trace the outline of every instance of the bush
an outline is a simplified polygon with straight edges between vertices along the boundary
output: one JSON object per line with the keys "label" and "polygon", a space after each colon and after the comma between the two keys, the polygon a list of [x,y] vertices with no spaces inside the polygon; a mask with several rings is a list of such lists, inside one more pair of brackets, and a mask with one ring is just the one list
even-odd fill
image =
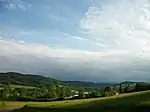
{"label": "bush", "polygon": [[141,91],[150,90],[150,84],[142,83],[140,84],[136,84],[135,91]]}
{"label": "bush", "polygon": [[16,98],[16,101],[36,101],[36,99],[32,97],[20,97]]}
{"label": "bush", "polygon": [[5,102],[1,101],[3,102],[0,102],[0,109],[1,109],[5,108],[6,104],[5,106]]}
{"label": "bush", "polygon": [[105,92],[104,95],[106,97],[115,95],[115,92]]}
{"label": "bush", "polygon": [[107,97],[108,96],[112,96],[116,94],[115,90],[111,87],[107,86],[109,87],[106,87],[104,91],[104,95],[103,96]]}

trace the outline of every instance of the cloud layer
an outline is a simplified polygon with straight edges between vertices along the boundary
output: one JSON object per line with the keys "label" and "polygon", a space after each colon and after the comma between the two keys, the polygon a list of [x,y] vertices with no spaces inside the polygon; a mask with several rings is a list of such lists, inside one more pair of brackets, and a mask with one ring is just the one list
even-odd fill
{"label": "cloud layer", "polygon": [[91,38],[102,44],[103,50],[107,50],[111,51],[115,50],[116,52],[117,50],[122,52],[123,51],[131,53],[133,55],[137,56],[144,53],[146,55],[150,55],[145,52],[149,52],[150,48],[150,42],[149,44],[150,36],[150,4],[149,0],[126,0],[114,1],[108,0],[104,2],[100,5],[101,6],[95,7],[91,6],[89,9],[85,14],[85,18],[81,20],[81,28],[84,29],[84,33],[88,34],[90,39]]}
{"label": "cloud layer", "polygon": [[[1,55],[0,53],[1,61],[0,59],[1,64],[0,65],[0,70],[3,71],[15,71],[28,72],[37,74],[44,74],[48,75],[49,74],[59,78],[61,77],[64,79],[70,77],[78,77],[78,75],[74,76],[72,76],[72,72],[73,73],[78,69],[83,69],[80,67],[85,66],[86,68],[86,65],[90,67],[89,64],[92,62],[93,58],[93,57],[98,58],[102,57],[106,55],[105,53],[97,52],[84,51],[69,49],[54,48],[50,48],[50,47],[45,45],[31,44],[26,44],[19,41],[13,40],[0,39],[0,49]],[[68,70],[68,75],[66,74]]]}
{"label": "cloud layer", "polygon": [[135,57],[132,58],[125,54],[126,55],[119,55],[113,52],[114,53],[108,52],[98,52],[84,51],[69,49],[54,48],[50,48],[49,46],[34,44],[28,44],[20,42],[21,41],[11,40],[1,39],[0,42],[0,69],[2,72],[5,71],[14,71],[28,73],[41,74],[54,77],[55,78],[66,80],[76,80],[95,81],[99,82],[100,81],[114,81],[119,80],[117,81],[124,80],[144,80],[148,75],[148,71],[149,63],[144,60],[139,60],[139,58],[135,58]]}
{"label": "cloud layer", "polygon": [[[10,9],[14,11],[12,14],[18,15],[17,10],[26,10],[31,7],[30,11],[22,13],[22,17],[13,18],[13,22],[10,18],[8,25],[4,20],[0,23],[4,23],[0,28],[1,31],[4,36],[0,38],[0,71],[11,71],[26,72],[45,75],[64,80],[78,80],[102,82],[109,81],[107,82],[112,82],[128,80],[141,81],[149,81],[150,53],[150,0],[109,0],[95,1],[100,3],[93,3],[94,1],[92,0],[90,6],[87,2],[87,8],[83,7],[85,12],[77,12],[77,10],[81,11],[82,7],[79,6],[78,9],[70,10],[75,7],[63,6],[56,4],[50,3],[46,0],[43,2],[33,2],[31,5],[22,0],[0,0],[0,6]],[[8,13],[0,16],[7,20]],[[45,7],[48,3],[54,5],[50,7]],[[60,10],[57,12],[58,7],[62,9],[63,15]],[[73,16],[77,14],[79,17]]]}

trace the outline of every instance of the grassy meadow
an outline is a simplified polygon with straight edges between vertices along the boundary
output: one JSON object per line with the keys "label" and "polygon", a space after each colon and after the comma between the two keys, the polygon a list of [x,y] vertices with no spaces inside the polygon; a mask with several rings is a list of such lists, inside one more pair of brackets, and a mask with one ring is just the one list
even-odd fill
{"label": "grassy meadow", "polygon": [[46,102],[6,102],[6,108],[14,108],[19,107],[22,109],[14,110],[12,111],[15,112],[54,112],[93,112],[132,112],[149,112],[150,110],[150,91],[144,91],[142,92],[138,92],[134,93],[124,94],[116,96],[100,98],[96,98],[79,100],[68,100],[64,101]]}
{"label": "grassy meadow", "polygon": [[29,89],[33,89],[37,87],[28,86],[20,85],[10,84],[10,87],[13,88],[22,88]]}
{"label": "grassy meadow", "polygon": [[[20,88],[29,89],[33,89],[37,87],[30,86],[18,85],[14,84],[10,84],[9,87],[13,89],[16,88]],[[4,87],[0,87],[0,90],[4,89]]]}

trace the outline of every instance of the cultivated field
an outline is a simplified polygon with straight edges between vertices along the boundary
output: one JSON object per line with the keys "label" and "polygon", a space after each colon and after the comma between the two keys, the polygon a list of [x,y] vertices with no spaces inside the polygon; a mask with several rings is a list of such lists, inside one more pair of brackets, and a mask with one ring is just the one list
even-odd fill
{"label": "cultivated field", "polygon": [[24,107],[18,110],[14,110],[13,112],[101,112],[140,112],[149,112],[150,110],[150,91],[143,91],[145,92],[140,92],[134,93],[124,94],[116,96],[111,97],[97,98],[89,99],[64,101],[50,102],[6,102],[6,106],[7,108],[18,107]]}

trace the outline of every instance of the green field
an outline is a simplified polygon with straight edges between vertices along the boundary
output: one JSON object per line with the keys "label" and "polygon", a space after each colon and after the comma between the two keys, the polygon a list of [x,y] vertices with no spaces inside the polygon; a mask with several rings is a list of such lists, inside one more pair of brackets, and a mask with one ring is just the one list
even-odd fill
{"label": "green field", "polygon": [[16,107],[24,107],[18,110],[14,110],[13,112],[52,112],[101,112],[141,112],[149,112],[150,110],[150,91],[143,91],[145,92],[140,92],[134,93],[124,94],[116,96],[111,97],[97,98],[89,99],[64,101],[46,102],[6,102],[6,106],[7,108]]}
{"label": "green field", "polygon": [[33,89],[37,87],[28,86],[20,85],[11,84],[10,87],[13,88],[22,88],[29,89]]}
{"label": "green field", "polygon": [[[33,89],[37,87],[34,87],[30,86],[18,85],[14,84],[10,84],[9,87],[14,89],[15,88],[22,88],[29,89]],[[2,87],[0,87],[0,90],[5,89]]]}

